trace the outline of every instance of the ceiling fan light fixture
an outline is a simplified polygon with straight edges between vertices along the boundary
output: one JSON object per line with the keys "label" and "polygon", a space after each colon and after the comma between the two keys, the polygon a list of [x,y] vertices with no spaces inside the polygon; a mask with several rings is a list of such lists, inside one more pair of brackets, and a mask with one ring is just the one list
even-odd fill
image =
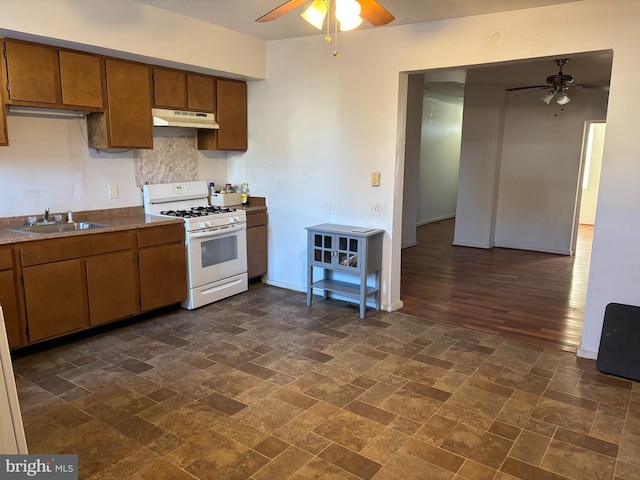
{"label": "ceiling fan light fixture", "polygon": [[340,23],[340,31],[346,31],[353,30],[361,24],[363,20],[360,16],[361,8],[360,4],[355,0],[336,0],[336,17]]}
{"label": "ceiling fan light fixture", "polygon": [[555,95],[555,90],[552,90],[547,94],[541,97],[542,101],[549,105],[551,101]]}
{"label": "ceiling fan light fixture", "polygon": [[318,29],[322,30],[325,17],[326,17],[328,9],[327,0],[314,0],[312,4],[301,14],[301,17]]}
{"label": "ceiling fan light fixture", "polygon": [[565,92],[561,92],[557,99],[556,98],[556,103],[562,106],[565,105],[571,101],[571,99]]}

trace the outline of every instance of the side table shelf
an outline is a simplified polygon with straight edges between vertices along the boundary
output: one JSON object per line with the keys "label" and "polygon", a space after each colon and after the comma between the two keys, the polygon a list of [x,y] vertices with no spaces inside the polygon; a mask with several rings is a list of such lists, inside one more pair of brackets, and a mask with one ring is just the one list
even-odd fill
{"label": "side table shelf", "polygon": [[[324,293],[324,298],[329,298],[329,294],[333,293],[357,299],[360,307],[360,318],[365,318],[367,298],[374,296],[376,309],[380,310],[380,276],[382,253],[382,243],[384,231],[379,229],[331,224],[322,224],[306,227],[308,233],[307,298],[307,306],[312,305],[313,289],[322,289]],[[349,275],[353,276],[354,282],[334,279],[333,274],[339,272],[349,280]],[[323,278],[314,282],[314,268],[319,268],[323,270]],[[374,277],[374,285],[367,285],[367,279],[372,273]]]}

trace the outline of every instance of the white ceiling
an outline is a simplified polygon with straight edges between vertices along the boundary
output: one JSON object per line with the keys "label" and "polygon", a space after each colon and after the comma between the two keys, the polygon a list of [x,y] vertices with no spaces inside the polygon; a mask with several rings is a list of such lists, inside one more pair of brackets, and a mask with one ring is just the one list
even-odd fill
{"label": "white ceiling", "polygon": [[[258,23],[255,19],[284,3],[286,0],[131,0],[197,19],[266,40],[274,40],[316,35],[320,32],[302,19],[300,15],[309,4],[311,0],[272,22]],[[577,0],[379,0],[380,4],[397,18],[387,26],[426,22],[444,19],[524,9],[581,1]],[[557,73],[558,69],[552,58],[539,59],[529,59],[492,66],[483,65],[478,68],[471,66],[453,69],[425,71],[425,82],[468,84],[498,84],[506,88],[528,85],[544,85],[547,76]],[[608,84],[611,72],[612,52],[568,53],[561,56],[571,59],[563,72],[574,75],[575,83]],[[373,28],[365,21],[358,29]]]}
{"label": "white ceiling", "polygon": [[[293,38],[319,34],[318,30],[300,18],[300,15],[311,2],[311,0],[273,22],[258,23],[254,20],[284,3],[286,0],[136,0],[134,1],[177,13],[267,40]],[[582,0],[379,0],[380,4],[395,16],[395,20],[387,25],[392,26],[483,14],[532,8],[574,2]],[[372,28],[366,21],[358,29]]]}

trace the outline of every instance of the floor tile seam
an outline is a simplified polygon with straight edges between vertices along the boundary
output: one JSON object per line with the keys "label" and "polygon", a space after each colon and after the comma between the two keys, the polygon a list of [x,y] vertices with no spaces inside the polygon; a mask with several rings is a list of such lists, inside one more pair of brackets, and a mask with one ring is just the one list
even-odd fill
{"label": "floor tile seam", "polygon": [[[614,462],[614,476],[618,461],[617,457],[613,458],[575,445],[559,440],[555,439],[555,433],[545,450],[545,451],[540,460],[540,466],[537,467],[551,472],[557,475],[563,476],[563,474],[559,472],[541,467],[545,459],[552,449],[553,440],[555,440],[566,445],[572,446],[597,455],[603,459],[607,459]],[[569,477],[567,478],[573,479],[573,477]],[[574,480],[582,480],[577,478]],[[519,460],[527,463],[522,460]]]}
{"label": "floor tile seam", "polygon": [[[502,472],[507,473],[503,469],[505,464],[509,458],[522,463],[543,471],[551,473],[560,477],[566,480],[582,480],[580,479],[575,479],[572,477],[566,477],[561,474],[545,468],[539,465],[535,465],[531,463],[521,459],[507,455],[496,472]],[[544,452],[542,459],[546,455],[547,451]],[[510,472],[506,474],[511,475]],[[521,478],[520,476],[515,478]]]}
{"label": "floor tile seam", "polygon": [[[612,442],[595,437],[591,435],[578,432],[567,427],[558,426],[552,438],[550,439],[554,440],[583,449],[584,450],[599,454],[609,458],[613,458],[616,459],[621,444]],[[570,433],[578,434],[581,437],[586,437],[595,441],[604,443],[616,448],[616,456],[614,457],[603,453],[593,449],[572,443],[570,443],[565,440],[558,438],[559,431],[562,429]]]}
{"label": "floor tile seam", "polygon": [[316,457],[327,462],[344,471],[353,476],[357,477],[361,479],[366,480],[365,478],[355,473],[351,472],[340,466],[320,456],[323,453],[327,450],[333,445],[337,445],[338,447],[343,448],[347,450],[376,464],[380,465],[381,469],[378,469],[378,473],[382,469],[383,465],[374,460],[371,459],[359,453],[354,451],[347,447],[331,440],[329,444],[319,452],[316,455]]}

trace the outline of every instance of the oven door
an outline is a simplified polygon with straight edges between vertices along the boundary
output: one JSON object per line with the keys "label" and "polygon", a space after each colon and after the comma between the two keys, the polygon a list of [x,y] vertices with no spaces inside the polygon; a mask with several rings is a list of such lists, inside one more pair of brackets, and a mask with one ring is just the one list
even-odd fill
{"label": "oven door", "polygon": [[195,288],[247,272],[246,229],[246,223],[236,223],[213,228],[206,231],[189,233],[187,242],[189,263],[189,288]]}

